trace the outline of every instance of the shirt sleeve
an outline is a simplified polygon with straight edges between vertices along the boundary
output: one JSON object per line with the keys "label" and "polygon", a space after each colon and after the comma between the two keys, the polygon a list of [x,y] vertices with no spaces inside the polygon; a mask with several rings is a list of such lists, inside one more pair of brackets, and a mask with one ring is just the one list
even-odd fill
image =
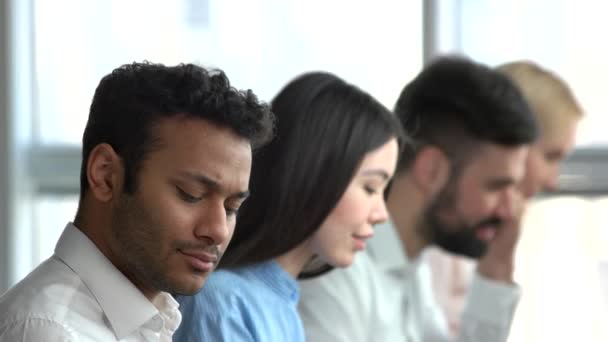
{"label": "shirt sleeve", "polygon": [[173,341],[182,342],[201,342],[210,341],[243,342],[256,341],[252,335],[243,317],[238,310],[243,308],[243,302],[239,303],[238,299],[233,296],[206,296],[204,291],[200,291],[197,295],[178,297],[182,319],[180,326],[177,330],[173,337]]}
{"label": "shirt sleeve", "polygon": [[[371,281],[372,276],[368,274],[368,265],[367,260],[358,260],[350,267],[346,269],[334,270],[316,278],[300,281],[301,297],[298,308],[304,327],[307,341],[324,342],[355,342],[368,341],[369,327],[373,290]],[[361,254],[356,258],[367,258],[366,254]]]}
{"label": "shirt sleeve", "polygon": [[16,320],[0,328],[0,342],[36,342],[40,341],[51,342],[74,342],[79,340],[75,332],[70,328],[52,319],[44,317],[27,317],[27,318]]}
{"label": "shirt sleeve", "polygon": [[476,272],[473,278],[469,295],[463,311],[459,334],[456,341],[463,342],[503,342],[507,341],[516,306],[521,296],[521,290],[519,286],[493,281],[483,277]]}

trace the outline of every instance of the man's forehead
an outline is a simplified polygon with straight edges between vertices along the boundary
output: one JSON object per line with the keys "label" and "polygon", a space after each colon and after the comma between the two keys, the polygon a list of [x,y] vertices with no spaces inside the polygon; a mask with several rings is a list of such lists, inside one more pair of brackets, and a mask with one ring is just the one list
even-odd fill
{"label": "man's forehead", "polygon": [[201,184],[212,185],[219,190],[230,192],[243,192],[247,191],[249,181],[252,159],[252,154],[250,142],[234,133],[230,128],[220,127],[203,119],[192,119],[184,120],[177,119],[172,121],[165,121],[157,141],[161,143],[161,147],[153,153],[164,169],[171,173]]}

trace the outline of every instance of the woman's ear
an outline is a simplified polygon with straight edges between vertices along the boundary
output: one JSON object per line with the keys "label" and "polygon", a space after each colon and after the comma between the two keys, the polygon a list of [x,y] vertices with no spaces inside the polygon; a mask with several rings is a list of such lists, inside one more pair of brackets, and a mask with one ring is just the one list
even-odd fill
{"label": "woman's ear", "polygon": [[90,193],[97,199],[102,202],[107,202],[111,200],[117,190],[121,191],[124,174],[121,159],[109,144],[104,143],[95,146],[89,155],[87,163],[87,179]]}
{"label": "woman's ear", "polygon": [[435,196],[447,183],[450,173],[450,163],[444,152],[439,148],[431,146],[426,146],[419,151],[414,161],[413,168],[412,170],[416,186],[426,195],[430,198]]}

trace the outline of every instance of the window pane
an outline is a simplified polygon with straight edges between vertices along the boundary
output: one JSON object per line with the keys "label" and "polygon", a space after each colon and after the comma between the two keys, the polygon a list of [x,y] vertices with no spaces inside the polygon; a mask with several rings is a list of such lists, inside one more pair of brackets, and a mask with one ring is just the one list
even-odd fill
{"label": "window pane", "polygon": [[576,340],[598,342],[608,340],[608,330],[605,323],[608,318],[605,305],[608,285],[603,281],[607,278],[606,269],[606,254],[605,247],[608,242],[606,234],[606,205],[608,199],[604,198],[598,200],[580,197],[557,197],[530,203],[522,229],[521,241],[518,246],[515,279],[524,291],[517,309],[509,340],[510,342],[529,341],[572,341]]}
{"label": "window pane", "polygon": [[422,63],[422,1],[393,1],[383,2],[336,0],[285,1],[267,0],[260,1],[180,0],[175,1],[119,0],[63,0],[51,1],[35,0],[36,75],[38,86],[38,104],[37,135],[42,143],[79,143],[94,90],[101,77],[120,64],[146,60],[171,64],[182,62],[195,62],[224,69],[236,88],[252,88],[260,98],[269,101],[288,80],[305,71],[321,69],[333,72],[372,93],[391,108],[402,86],[417,73]]}
{"label": "window pane", "polygon": [[559,0],[543,0],[533,1],[521,0],[503,1],[479,0],[462,2],[461,15],[462,31],[461,46],[464,53],[478,60],[494,65],[515,59],[531,59],[556,72],[568,82],[586,111],[586,116],[581,123],[577,140],[577,146],[604,146],[608,144],[608,135],[604,132],[608,126],[608,103],[604,98],[604,81],[608,76],[608,69],[605,62],[608,58],[608,45],[604,44],[601,33],[608,30],[608,22],[604,19],[605,3],[600,1]]}
{"label": "window pane", "polygon": [[78,199],[77,195],[61,196],[52,196],[46,195],[44,196],[39,196],[35,199],[34,208],[34,223],[35,227],[32,244],[32,264],[36,265],[49,257],[53,254],[55,245],[67,223],[73,221],[77,209]]}

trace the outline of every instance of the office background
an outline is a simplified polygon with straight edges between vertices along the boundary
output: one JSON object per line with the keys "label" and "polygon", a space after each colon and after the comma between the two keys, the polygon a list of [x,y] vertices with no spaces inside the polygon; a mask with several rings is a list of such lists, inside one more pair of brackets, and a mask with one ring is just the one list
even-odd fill
{"label": "office background", "polygon": [[[391,108],[401,89],[427,61],[439,53],[457,52],[493,66],[514,59],[531,59],[562,75],[571,86],[587,112],[578,132],[576,150],[562,169],[560,193],[539,198],[526,228],[548,231],[534,243],[543,244],[547,237],[555,246],[546,254],[547,267],[555,269],[555,278],[540,284],[549,288],[559,280],[572,289],[561,296],[580,298],[588,288],[597,289],[597,302],[605,302],[608,289],[608,254],[602,246],[608,246],[608,145],[608,106],[606,84],[608,77],[608,47],[601,33],[608,31],[604,2],[588,0],[374,0],[250,0],[0,0],[0,293],[7,289],[52,253],[56,241],[66,222],[73,219],[77,204],[80,157],[79,145],[93,92],[101,77],[121,64],[145,60],[164,63],[193,62],[224,69],[236,88],[251,88],[266,102],[291,78],[307,70],[327,70],[357,84]],[[563,318],[573,329],[572,337],[594,340],[583,331],[588,321],[600,322],[607,317],[602,309],[588,309],[589,318],[568,310],[568,302],[558,297],[543,310],[535,307],[526,310],[543,315],[548,327],[562,321],[558,314],[580,317]],[[590,262],[598,276],[583,279],[574,272],[582,262]],[[511,338],[515,341],[527,341],[525,328]],[[556,340],[569,340],[563,330]],[[517,316],[533,315],[522,311]]]}

